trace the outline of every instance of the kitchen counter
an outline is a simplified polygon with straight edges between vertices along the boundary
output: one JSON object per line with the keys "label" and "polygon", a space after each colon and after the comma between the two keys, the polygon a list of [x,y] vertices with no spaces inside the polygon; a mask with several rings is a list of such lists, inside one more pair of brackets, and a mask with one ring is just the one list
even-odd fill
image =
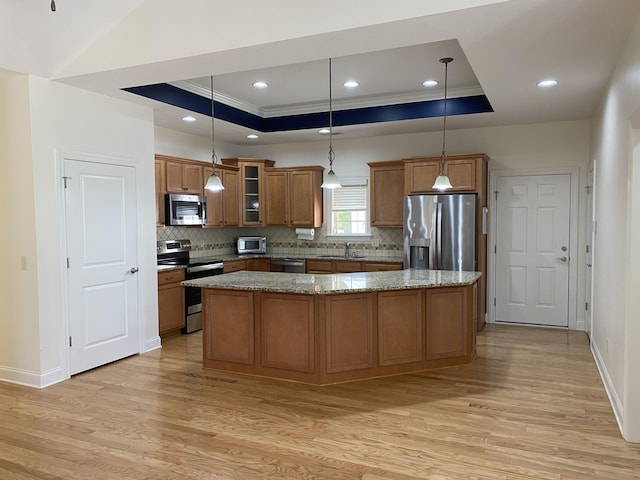
{"label": "kitchen counter", "polygon": [[225,254],[217,256],[224,261],[240,260],[244,259],[263,258],[299,258],[309,260],[325,260],[329,261],[336,260],[340,260],[358,262],[364,261],[366,262],[389,263],[402,263],[403,259],[402,255],[390,257],[362,256],[348,257],[338,255],[320,254],[303,254],[299,253],[285,254],[268,253],[264,254]]}
{"label": "kitchen counter", "polygon": [[316,295],[365,292],[399,290],[434,287],[472,285],[482,276],[479,272],[462,272],[410,269],[397,271],[379,272],[367,272],[319,275],[271,272],[257,272],[241,271],[218,276],[209,277],[181,282],[184,286],[233,290],[275,292],[283,293]]}
{"label": "kitchen counter", "polygon": [[163,272],[174,270],[182,269],[186,269],[186,265],[158,265],[157,268],[158,273]]}

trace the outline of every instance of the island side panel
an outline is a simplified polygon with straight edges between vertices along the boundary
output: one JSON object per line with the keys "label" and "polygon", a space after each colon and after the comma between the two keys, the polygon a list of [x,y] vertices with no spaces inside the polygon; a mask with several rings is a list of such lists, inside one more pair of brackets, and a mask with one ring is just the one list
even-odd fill
{"label": "island side panel", "polygon": [[377,299],[378,347],[378,365],[385,366],[422,362],[425,358],[425,339],[424,334],[425,312],[425,289],[418,290],[404,290],[384,292],[378,292]]}
{"label": "island side panel", "polygon": [[426,294],[426,356],[427,360],[452,359],[469,355],[470,345],[470,335],[473,328],[471,324],[473,320],[472,310],[469,306],[471,285],[466,287],[452,287],[427,289]]}
{"label": "island side panel", "polygon": [[255,365],[255,330],[253,293],[246,291],[203,289],[203,361],[205,367],[222,367],[221,362],[232,364]]}
{"label": "island side panel", "polygon": [[315,369],[315,312],[314,297],[309,295],[301,295],[266,293],[261,293],[260,297],[261,366],[266,368],[314,374]]}

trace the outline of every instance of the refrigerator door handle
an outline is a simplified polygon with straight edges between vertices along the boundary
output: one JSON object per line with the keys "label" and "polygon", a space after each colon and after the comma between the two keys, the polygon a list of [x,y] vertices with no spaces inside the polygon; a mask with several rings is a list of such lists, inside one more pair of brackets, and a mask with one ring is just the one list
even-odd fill
{"label": "refrigerator door handle", "polygon": [[438,203],[437,207],[436,222],[436,243],[435,247],[436,251],[436,262],[435,269],[442,270],[442,204]]}

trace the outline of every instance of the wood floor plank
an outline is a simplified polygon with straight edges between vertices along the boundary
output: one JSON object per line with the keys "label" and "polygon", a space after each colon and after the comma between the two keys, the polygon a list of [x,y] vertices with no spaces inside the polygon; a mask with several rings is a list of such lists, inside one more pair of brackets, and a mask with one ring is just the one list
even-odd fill
{"label": "wood floor plank", "polygon": [[167,339],[161,350],[133,357],[73,377],[67,381],[40,391],[10,384],[0,384],[0,479],[72,480],[77,479],[276,479],[449,480],[602,479],[625,480],[640,479],[640,447],[622,440],[583,332],[488,325],[478,338],[478,356],[471,365],[428,372],[320,387],[232,374],[202,368],[201,333]]}

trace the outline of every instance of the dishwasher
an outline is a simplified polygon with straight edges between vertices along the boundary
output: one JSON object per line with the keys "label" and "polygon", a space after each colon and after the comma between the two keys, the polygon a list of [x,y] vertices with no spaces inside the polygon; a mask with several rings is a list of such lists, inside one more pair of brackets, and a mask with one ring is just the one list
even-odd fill
{"label": "dishwasher", "polygon": [[270,271],[273,272],[298,273],[306,273],[306,260],[297,258],[271,258],[271,264]]}

